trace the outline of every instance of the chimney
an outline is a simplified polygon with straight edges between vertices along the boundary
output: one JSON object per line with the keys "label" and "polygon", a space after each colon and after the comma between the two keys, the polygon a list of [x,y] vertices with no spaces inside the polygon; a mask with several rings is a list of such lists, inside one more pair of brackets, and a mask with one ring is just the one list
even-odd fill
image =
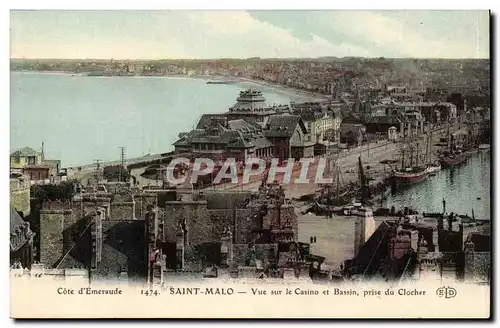
{"label": "chimney", "polygon": [[422,235],[420,239],[418,242],[418,246],[417,255],[419,263],[421,261],[427,256],[428,252],[428,246],[427,242],[423,236]]}
{"label": "chimney", "polygon": [[158,234],[158,222],[157,209],[150,205],[149,205],[146,212],[145,217],[146,222],[148,231],[148,243],[153,245],[153,248],[157,239],[158,240],[160,236]]}
{"label": "chimney", "polygon": [[96,271],[98,265],[101,261],[102,253],[102,219],[103,221],[105,211],[101,208],[99,208],[94,215],[92,219],[93,221],[91,226],[92,230],[91,229],[92,249],[92,256],[91,269]]}
{"label": "chimney", "polygon": [[438,229],[434,229],[433,231],[432,240],[434,247],[434,252],[438,253],[439,251],[439,236],[440,230],[438,225]]}
{"label": "chimney", "polygon": [[176,239],[176,253],[177,265],[179,269],[183,269],[184,268],[185,252],[185,248],[187,244],[187,224],[185,219],[182,219],[179,223],[177,228]]}
{"label": "chimney", "polygon": [[467,239],[464,244],[464,254],[465,258],[464,269],[464,277],[465,281],[473,281],[475,277],[475,270],[476,272],[475,263],[475,254],[474,249],[475,245],[474,244],[468,235]]}
{"label": "chimney", "polygon": [[443,215],[442,215],[438,218],[437,222],[438,220],[437,225],[437,230],[442,230],[443,228]]}
{"label": "chimney", "polygon": [[360,208],[359,213],[355,220],[355,230],[354,249],[354,253],[356,256],[359,250],[366,242],[372,235],[376,229],[376,225],[373,217],[373,213],[371,208]]}
{"label": "chimney", "polygon": [[223,234],[221,238],[221,264],[223,267],[227,267],[231,264],[233,260],[232,247],[232,234],[229,228],[225,228]]}
{"label": "chimney", "polygon": [[410,233],[410,237],[411,247],[414,251],[418,251],[419,235],[418,231],[416,230],[412,230]]}
{"label": "chimney", "polygon": [[162,285],[164,280],[162,264],[158,261],[153,264],[152,280],[153,285]]}

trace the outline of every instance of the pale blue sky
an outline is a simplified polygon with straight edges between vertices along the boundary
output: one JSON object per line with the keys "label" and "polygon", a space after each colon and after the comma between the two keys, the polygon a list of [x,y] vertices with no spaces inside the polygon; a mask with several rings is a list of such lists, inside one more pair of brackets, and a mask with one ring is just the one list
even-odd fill
{"label": "pale blue sky", "polygon": [[489,58],[489,12],[484,11],[243,11],[12,11],[11,16],[11,58],[104,58],[127,59],[194,58],[206,58],[289,57],[352,56],[375,57],[458,58]]}

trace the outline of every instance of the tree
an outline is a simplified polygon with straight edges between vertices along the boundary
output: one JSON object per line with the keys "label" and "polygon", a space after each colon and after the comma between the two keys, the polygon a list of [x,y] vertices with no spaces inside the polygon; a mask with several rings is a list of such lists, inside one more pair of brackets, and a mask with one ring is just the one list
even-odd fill
{"label": "tree", "polygon": [[58,184],[38,185],[33,185],[31,188],[31,192],[34,198],[36,198],[42,201],[72,200],[74,193],[74,189],[73,184],[78,181],[74,180],[69,181],[65,181]]}
{"label": "tree", "polygon": [[113,166],[108,166],[104,167],[103,171],[103,175],[106,180],[109,181],[126,181],[130,178],[130,174],[129,170],[126,169],[120,165],[115,165]]}

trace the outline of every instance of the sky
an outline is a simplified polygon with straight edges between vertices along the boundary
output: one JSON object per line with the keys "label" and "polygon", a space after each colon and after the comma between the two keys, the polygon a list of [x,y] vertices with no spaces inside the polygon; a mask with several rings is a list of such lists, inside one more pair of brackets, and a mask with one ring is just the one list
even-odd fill
{"label": "sky", "polygon": [[489,11],[483,11],[75,11],[11,11],[11,58],[134,59],[163,59],[184,58],[195,59],[218,58],[247,58],[251,57],[276,58],[333,56],[339,57],[436,58],[489,58]]}

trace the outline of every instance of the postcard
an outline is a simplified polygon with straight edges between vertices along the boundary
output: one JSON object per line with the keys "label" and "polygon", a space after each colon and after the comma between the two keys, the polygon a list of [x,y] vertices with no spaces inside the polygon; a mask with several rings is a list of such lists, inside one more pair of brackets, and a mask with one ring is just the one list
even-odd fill
{"label": "postcard", "polygon": [[119,10],[13,10],[10,14],[10,297],[12,318],[297,318],[366,319],[422,318],[487,319],[491,317],[492,244],[491,151],[490,11],[479,10],[459,11],[297,11],[275,10],[231,11]]}

